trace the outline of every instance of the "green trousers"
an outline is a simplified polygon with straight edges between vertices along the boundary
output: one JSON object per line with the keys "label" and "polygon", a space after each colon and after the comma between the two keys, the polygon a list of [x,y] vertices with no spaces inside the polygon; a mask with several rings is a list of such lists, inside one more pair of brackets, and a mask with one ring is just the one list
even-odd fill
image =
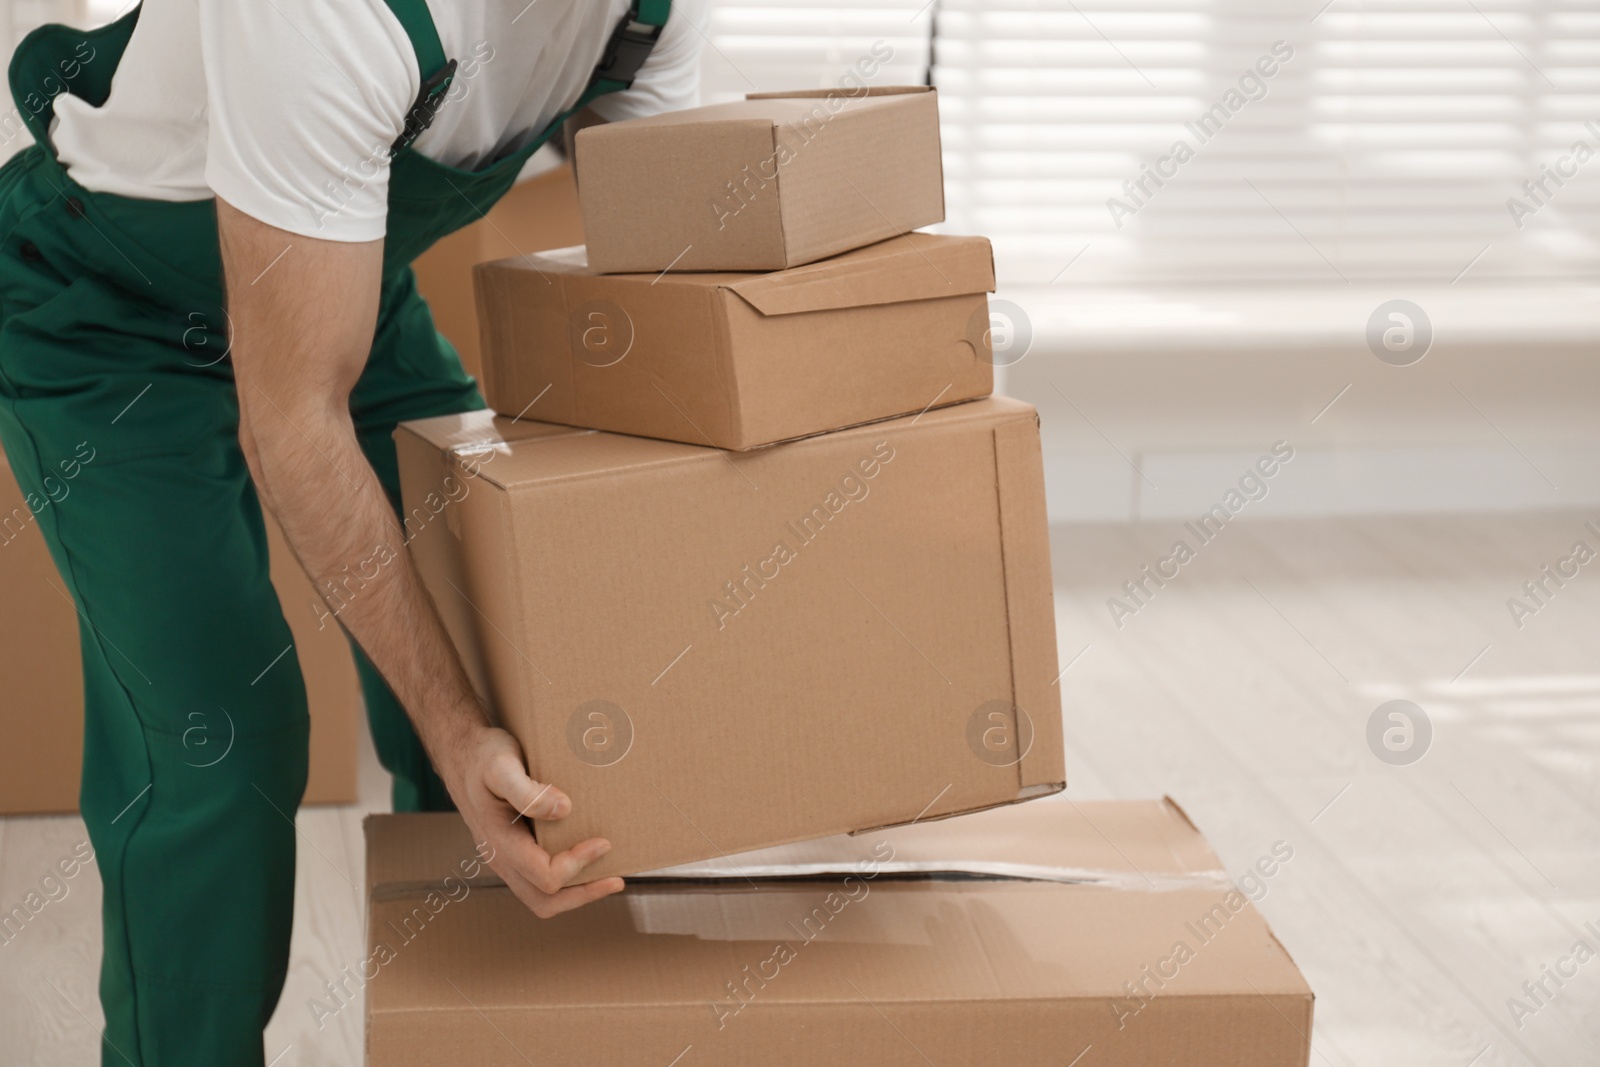
{"label": "green trousers", "polygon": [[[215,278],[163,247],[211,206],[166,205],[86,192],[41,149],[33,147],[0,168],[0,439],[33,515],[0,516],[0,552],[22,524],[37,522],[80,615],[86,725],[81,804],[104,884],[101,996],[107,1018],[102,1057],[105,1065],[251,1067],[264,1061],[260,1035],[279,998],[287,966],[296,850],[295,814],[307,779],[307,700],[290,634],[269,576],[262,513],[237,440],[238,409]],[[362,447],[398,507],[398,473],[391,431],[400,420],[482,408],[482,400],[404,270],[386,282],[372,355],[350,403]],[[360,656],[370,726],[402,811],[450,804],[395,698]]]}

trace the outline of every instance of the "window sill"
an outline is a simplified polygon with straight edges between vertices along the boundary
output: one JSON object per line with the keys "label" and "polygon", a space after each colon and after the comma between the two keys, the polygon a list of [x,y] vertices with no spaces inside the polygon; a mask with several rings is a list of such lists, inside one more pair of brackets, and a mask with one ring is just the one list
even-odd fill
{"label": "window sill", "polygon": [[1006,288],[995,296],[1021,307],[1032,326],[1035,352],[1165,348],[1323,348],[1346,345],[1365,334],[1367,321],[1381,304],[1400,297],[1421,306],[1434,328],[1434,344],[1470,345],[1564,345],[1600,342],[1600,284],[1552,281],[1460,284],[1365,283],[1310,286],[1239,285],[1208,287],[1169,286],[1144,288],[1055,285]]}

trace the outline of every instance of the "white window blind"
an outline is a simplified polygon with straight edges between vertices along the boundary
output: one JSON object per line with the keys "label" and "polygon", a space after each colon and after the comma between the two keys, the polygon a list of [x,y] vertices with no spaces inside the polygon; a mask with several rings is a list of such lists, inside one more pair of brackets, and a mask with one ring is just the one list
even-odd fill
{"label": "white window blind", "polygon": [[873,85],[923,84],[928,70],[930,10],[927,0],[879,0],[875,3],[849,4],[816,0],[740,0],[733,2],[712,1],[702,65],[703,95],[706,103],[741,98],[746,92],[838,87],[848,71],[863,62],[870,70],[873,59],[889,50],[889,56],[866,81]]}
{"label": "white window blind", "polygon": [[[918,15],[919,4],[851,8],[793,1],[786,3],[715,3],[706,63],[707,89],[726,96],[749,87],[738,72],[762,88],[826,84],[872,39],[889,39],[905,63],[885,72],[887,81],[921,81],[924,35],[933,32],[933,79],[941,91],[950,230],[991,235],[1005,284],[1081,283],[1450,281],[1469,266],[1472,279],[1593,276],[1600,260],[1600,9],[1578,0],[1333,0],[1085,0],[940,0]],[[1158,165],[1169,172],[1162,184],[1124,190]],[[1237,97],[1228,96],[1264,56],[1273,76],[1250,78]],[[1570,150],[1581,140],[1597,155],[1580,161]],[[1182,140],[1193,154],[1179,164],[1171,151]],[[1506,201],[1514,196],[1525,206],[1514,219]]]}
{"label": "white window blind", "polygon": [[[805,0],[713,0],[703,68],[707,101],[733,98],[752,90],[833,86],[866,61],[872,84],[917,83],[931,74],[941,93],[950,231],[988,234],[994,241],[1003,284],[1093,283],[1450,281],[1467,269],[1472,279],[1593,277],[1600,269],[1600,9],[1589,0],[1114,0],[883,0],[862,4]],[[115,0],[0,0],[7,46],[40,21],[99,22],[125,6]],[[1227,95],[1280,40],[1294,55],[1234,98]],[[1181,141],[1194,155],[1179,164],[1171,151]],[[1145,168],[1166,169],[1159,187]]]}

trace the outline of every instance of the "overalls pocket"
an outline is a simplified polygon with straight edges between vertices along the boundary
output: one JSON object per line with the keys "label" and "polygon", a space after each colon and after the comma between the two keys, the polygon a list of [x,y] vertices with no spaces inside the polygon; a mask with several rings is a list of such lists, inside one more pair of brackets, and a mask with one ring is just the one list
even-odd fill
{"label": "overalls pocket", "polygon": [[0,328],[0,401],[34,440],[41,463],[52,463],[86,444],[98,468],[160,456],[185,456],[198,474],[232,463],[237,445],[237,406],[229,364],[219,358],[226,346],[220,334],[169,311],[136,299],[94,277],[82,276],[68,284],[52,299],[12,315]]}

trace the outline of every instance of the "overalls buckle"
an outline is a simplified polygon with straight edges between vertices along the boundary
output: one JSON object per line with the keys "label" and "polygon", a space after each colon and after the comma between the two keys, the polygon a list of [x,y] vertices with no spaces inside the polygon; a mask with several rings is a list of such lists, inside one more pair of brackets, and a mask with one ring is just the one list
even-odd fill
{"label": "overalls buckle", "polygon": [[[631,85],[661,35],[663,26],[641,23],[631,18],[618,23],[594,72],[595,78]],[[637,15],[637,4],[631,14]]]}

